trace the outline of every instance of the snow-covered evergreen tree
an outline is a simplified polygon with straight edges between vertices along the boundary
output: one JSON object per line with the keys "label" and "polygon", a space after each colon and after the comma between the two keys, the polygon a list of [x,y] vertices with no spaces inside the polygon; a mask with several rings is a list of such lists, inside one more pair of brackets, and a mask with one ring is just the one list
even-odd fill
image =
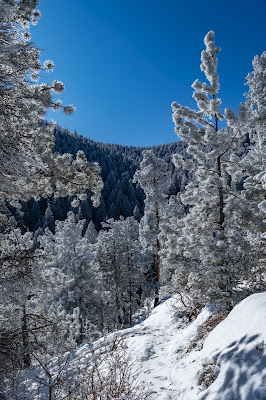
{"label": "snow-covered evergreen tree", "polygon": [[[161,244],[161,249],[160,253],[161,261],[161,273],[162,291],[163,295],[169,295],[169,293],[184,292],[185,286],[186,288],[187,267],[185,259],[181,256],[177,250],[178,248],[178,238],[182,235],[183,219],[186,213],[185,208],[181,202],[180,197],[180,193],[176,196],[171,196],[168,201],[168,204],[164,207],[163,221],[161,225],[161,231],[159,235],[159,239]],[[184,273],[184,280],[180,277]]]}
{"label": "snow-covered evergreen tree", "polygon": [[253,61],[253,72],[248,75],[247,80],[247,84],[249,88],[247,104],[249,113],[248,116],[244,122],[249,133],[250,145],[249,151],[244,160],[246,164],[246,168],[248,177],[245,181],[245,189],[255,192],[257,195],[257,200],[261,202],[260,208],[264,208],[262,202],[265,198],[265,192],[260,181],[263,183],[265,179],[265,172],[261,172],[265,167],[265,148],[266,144],[265,137],[266,124],[265,120],[266,112],[266,95],[265,91],[266,69],[266,52],[264,52],[261,57],[256,56]]}
{"label": "snow-covered evergreen tree", "polygon": [[140,165],[140,169],[135,172],[134,181],[139,183],[144,191],[146,197],[145,202],[145,210],[144,215],[140,222],[140,238],[147,260],[150,271],[149,279],[153,281],[155,285],[155,295],[154,306],[157,306],[159,299],[159,292],[161,261],[160,257],[161,245],[159,237],[164,212],[164,208],[167,203],[167,196],[169,188],[171,184],[169,166],[163,159],[157,158],[151,149],[143,152],[143,159]]}
{"label": "snow-covered evergreen tree", "polygon": [[119,327],[132,324],[134,312],[138,309],[141,303],[141,287],[145,279],[141,245],[139,241],[139,223],[132,217],[116,221],[112,218],[103,224],[104,229],[99,232],[97,244],[95,263],[98,270],[102,273],[103,284],[101,296],[101,306],[100,311],[102,315],[102,329],[110,331]]}
{"label": "snow-covered evergreen tree", "polygon": [[[217,72],[217,54],[220,50],[214,43],[214,32],[210,31],[204,38],[206,49],[201,54],[201,68],[210,84],[196,80],[192,86],[194,90],[193,96],[197,102],[198,110],[193,110],[182,106],[175,102],[172,104],[173,110],[173,118],[178,135],[188,144],[187,151],[193,158],[184,160],[178,155],[174,156],[175,166],[195,171],[195,181],[189,183],[181,197],[182,202],[190,207],[189,212],[183,220],[182,234],[177,241],[177,253],[187,259],[187,282],[186,287],[190,293],[196,305],[201,305],[210,300],[230,309],[238,297],[239,291],[239,283],[246,278],[250,260],[248,246],[244,241],[245,232],[237,223],[235,213],[239,206],[240,197],[237,187],[245,175],[238,162],[241,158],[241,152],[246,135],[246,130],[240,129],[241,119],[245,118],[246,112],[246,104],[240,104],[238,119],[231,109],[226,109],[223,115],[220,111],[221,99],[218,98],[219,84],[219,78]],[[219,121],[227,119],[227,128],[219,128]]]}
{"label": "snow-covered evergreen tree", "polygon": [[265,270],[266,266],[265,239],[266,224],[264,219],[263,212],[266,209],[265,204],[266,193],[265,180],[265,171],[266,165],[265,160],[266,140],[265,142],[266,122],[266,51],[260,57],[256,56],[253,61],[253,71],[247,76],[247,84],[249,87],[249,92],[245,95],[248,97],[246,104],[248,111],[246,118],[242,120],[242,124],[248,133],[250,145],[247,153],[243,159],[243,167],[246,173],[246,177],[244,183],[243,195],[248,202],[248,207],[243,211],[244,217],[239,223],[245,223],[247,231],[247,239],[251,246],[252,251],[251,256],[257,261],[254,269],[250,274],[250,285],[253,290],[263,289],[265,286]]}
{"label": "snow-covered evergreen tree", "polygon": [[[36,9],[39,0],[0,0],[0,87],[1,91],[0,106],[0,151],[1,155],[0,172],[0,194],[1,204],[7,201],[17,205],[18,201],[41,197],[77,195],[76,203],[87,197],[87,189],[92,190],[95,204],[99,203],[102,181],[99,174],[100,169],[97,163],[88,163],[83,151],[77,152],[75,159],[69,154],[61,155],[52,151],[55,145],[53,124],[40,123],[48,108],[61,109],[67,114],[71,114],[75,111],[72,105],[64,107],[61,102],[53,100],[53,94],[61,93],[64,89],[63,83],[55,80],[51,83],[36,84],[41,70],[51,71],[55,65],[48,59],[42,66],[39,59],[40,51],[30,40],[29,25],[37,23],[41,13]],[[30,362],[30,352],[36,347],[46,348],[45,352],[51,355],[57,348],[55,342],[64,338],[66,348],[61,341],[61,350],[67,348],[72,329],[67,317],[54,300],[55,285],[58,281],[55,269],[50,269],[48,276],[45,264],[39,265],[38,259],[41,263],[42,255],[39,250],[34,252],[35,245],[29,232],[22,235],[2,208],[0,214],[1,224],[0,245],[1,275],[0,297],[2,298],[0,327],[2,339],[6,344],[10,355],[16,352],[16,343],[21,344],[23,359],[21,365],[28,366]],[[54,333],[59,325],[57,338],[53,335],[47,340],[48,325]],[[64,329],[57,321],[65,322]],[[6,323],[8,314],[12,317]],[[53,338],[56,338],[53,346]]]}
{"label": "snow-covered evergreen tree", "polygon": [[79,309],[80,327],[79,342],[84,334],[85,327],[89,321],[94,320],[94,314],[98,312],[95,309],[97,302],[97,296],[101,286],[100,276],[97,276],[96,272],[93,267],[94,253],[95,253],[93,245],[96,240],[96,235],[94,225],[90,224],[84,236],[83,235],[85,220],[78,222],[73,212],[69,212],[66,221],[56,221],[55,231],[54,235],[49,229],[45,229],[45,235],[39,237],[40,244],[47,254],[46,261],[46,265],[53,270],[55,268],[66,277],[65,284],[62,284],[61,290],[57,297],[65,311],[71,315],[75,310]]}
{"label": "snow-covered evergreen tree", "polygon": [[95,202],[99,203],[99,197],[102,186],[98,165],[88,163],[83,152],[78,152],[75,160],[68,154],[62,156],[52,152],[54,145],[54,128],[52,124],[38,124],[49,108],[58,109],[62,108],[67,115],[75,111],[73,106],[63,107],[60,101],[53,101],[53,93],[60,93],[65,89],[62,82],[55,80],[50,84],[46,83],[36,84],[41,70],[51,71],[54,67],[54,63],[48,59],[42,66],[39,60],[40,51],[30,40],[29,25],[37,23],[40,13],[36,8],[38,0],[27,1],[17,0],[6,1],[0,0],[0,31],[1,35],[0,54],[0,85],[1,89],[0,110],[0,132],[1,136],[0,147],[2,161],[1,168],[0,197],[5,199],[24,200],[31,197],[38,198],[42,196],[78,194],[79,199],[83,199],[89,188],[95,193]]}
{"label": "snow-covered evergreen tree", "polygon": [[0,381],[4,376],[14,373],[15,369],[28,367],[33,359],[45,361],[57,353],[74,347],[79,323],[76,312],[67,315],[55,297],[66,278],[54,268],[47,268],[45,254],[40,250],[34,249],[33,235],[28,232],[22,235],[19,228],[1,233],[1,249],[0,256],[1,268],[0,283],[1,287],[0,296],[1,301],[0,312],[1,316],[0,323],[0,357],[1,361],[0,374]]}
{"label": "snow-covered evergreen tree", "polygon": [[45,229],[47,228],[52,232],[54,232],[55,226],[55,222],[53,214],[49,201],[45,212],[45,219],[43,228]]}
{"label": "snow-covered evergreen tree", "polygon": [[88,239],[89,243],[94,244],[96,243],[97,237],[97,232],[94,223],[91,221],[90,221],[84,235],[85,238]]}

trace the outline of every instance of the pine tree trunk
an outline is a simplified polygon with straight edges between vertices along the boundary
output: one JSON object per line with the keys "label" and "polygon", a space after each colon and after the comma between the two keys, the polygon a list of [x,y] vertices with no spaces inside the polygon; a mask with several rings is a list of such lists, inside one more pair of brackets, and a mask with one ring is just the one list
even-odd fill
{"label": "pine tree trunk", "polygon": [[132,259],[133,255],[129,246],[127,244],[128,264],[129,283],[129,323],[131,327],[132,325],[132,313],[133,315],[132,306],[132,302],[133,298],[132,293],[133,288],[132,287]]}
{"label": "pine tree trunk", "polygon": [[154,306],[155,308],[158,304],[160,299],[159,298],[159,293],[160,273],[160,248],[161,248],[159,239],[158,238],[160,222],[159,209],[157,202],[156,205],[156,214],[157,230],[156,249],[156,266],[155,285],[155,293]]}
{"label": "pine tree trunk", "polygon": [[121,328],[122,324],[121,311],[120,301],[119,300],[118,294],[117,292],[115,296],[116,298],[116,306],[118,313],[118,322]]}
{"label": "pine tree trunk", "polygon": [[29,337],[27,321],[26,304],[24,304],[22,310],[22,332],[23,352],[23,363],[25,368],[29,367],[31,365],[31,361],[29,351]]}
{"label": "pine tree trunk", "polygon": [[113,244],[113,251],[114,249],[112,263],[114,269],[115,275],[114,273],[115,279],[115,302],[117,310],[118,316],[118,322],[121,327],[123,322],[121,315],[122,308],[121,301],[121,289],[120,274],[118,270],[118,264],[116,258],[116,246],[114,241]]}
{"label": "pine tree trunk", "polygon": [[[224,223],[225,219],[224,208],[224,196],[223,189],[220,185],[219,190],[219,228],[222,232],[224,229]],[[221,179],[222,176],[221,163],[221,157],[220,155],[217,159],[217,167],[218,175]]]}
{"label": "pine tree trunk", "polygon": [[[224,224],[225,220],[224,205],[225,207],[224,198],[224,193],[223,188],[224,187],[220,186],[218,191],[219,193],[219,230],[224,233]],[[220,282],[218,285],[220,290],[221,290],[230,294],[230,296],[227,300],[226,302],[226,306],[229,311],[232,309],[232,305],[230,299],[231,299],[231,295],[229,287],[231,286],[231,278],[229,274],[228,273],[227,282],[228,283]],[[217,158],[217,170],[219,178],[223,177],[222,176],[221,155]],[[215,129],[217,133],[218,131],[218,119],[216,114],[215,116]],[[224,235],[220,238],[224,240]]]}
{"label": "pine tree trunk", "polygon": [[[222,186],[220,186],[219,189],[219,228],[222,232],[224,229],[224,223],[225,219],[224,208],[224,194]],[[217,159],[217,170],[219,178],[223,177],[222,176],[221,160],[221,156],[218,156]],[[216,134],[218,131],[218,118],[216,113],[215,115],[215,128]],[[213,99],[216,99],[216,95],[213,95]]]}
{"label": "pine tree trunk", "polygon": [[80,313],[82,301],[83,300],[81,296],[78,299],[78,303],[77,305],[79,309],[79,320],[80,326],[79,331],[79,335],[76,340],[78,346],[79,345],[81,344],[83,340],[84,332],[83,319],[81,314]]}

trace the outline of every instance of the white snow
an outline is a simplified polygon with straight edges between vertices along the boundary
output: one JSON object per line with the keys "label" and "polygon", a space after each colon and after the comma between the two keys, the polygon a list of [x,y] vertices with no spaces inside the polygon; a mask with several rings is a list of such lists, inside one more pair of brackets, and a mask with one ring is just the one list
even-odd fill
{"label": "white snow", "polygon": [[[243,400],[266,399],[266,292],[250,296],[237,305],[231,312],[206,338],[202,349],[194,349],[188,353],[184,352],[190,345],[197,333],[197,329],[211,314],[210,309],[205,308],[194,322],[187,326],[175,317],[171,304],[177,302],[173,298],[158,306],[143,324],[134,328],[135,336],[128,338],[129,349],[132,355],[136,360],[141,379],[150,385],[152,395],[151,398],[155,400]],[[217,377],[206,391],[198,384],[198,376],[208,368],[212,368]]]}
{"label": "white snow", "polygon": [[200,399],[217,400],[241,400],[266,399],[266,293],[262,293],[252,295],[244,300],[235,307],[225,320],[220,323],[209,335],[205,341],[201,355],[209,359],[217,358],[217,364],[220,365],[218,377]]}
{"label": "white snow", "polygon": [[[176,317],[173,306],[178,304],[177,299],[172,298],[159,305],[144,322],[132,328],[119,331],[108,337],[124,337],[127,342],[130,356],[139,372],[139,379],[149,387],[151,400],[247,400],[266,399],[266,292],[250,296],[237,305],[225,319],[211,331],[203,343],[192,347],[193,340],[196,336],[198,328],[208,319],[212,312],[210,307],[205,307],[197,318],[192,323],[188,324],[181,318]],[[90,349],[89,345],[82,345],[71,356],[72,360],[68,365],[68,371],[74,370],[78,366],[85,365]],[[207,377],[214,376],[208,389],[199,384],[199,377],[204,372]]]}
{"label": "white snow", "polygon": [[[178,399],[181,394],[187,390],[187,384],[184,380],[184,371],[182,365],[183,358],[179,361],[181,354],[190,344],[197,332],[197,328],[210,316],[210,312],[206,307],[195,321],[187,326],[180,318],[175,318],[173,306],[177,304],[175,299],[170,299],[157,307],[150,316],[142,325],[138,327],[138,336],[128,338],[129,351],[136,360],[136,368],[140,374],[140,379],[150,386],[151,398],[159,400]],[[193,371],[187,371],[189,381],[193,375]]]}

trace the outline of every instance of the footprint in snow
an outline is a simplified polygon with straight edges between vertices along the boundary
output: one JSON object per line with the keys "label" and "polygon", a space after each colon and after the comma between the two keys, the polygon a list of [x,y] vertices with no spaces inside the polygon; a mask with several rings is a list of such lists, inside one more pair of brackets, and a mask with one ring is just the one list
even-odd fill
{"label": "footprint in snow", "polygon": [[[145,371],[144,370],[144,374],[151,374],[152,370],[150,369]],[[1,400],[1,399],[0,398],[0,400]]]}
{"label": "footprint in snow", "polygon": [[154,378],[157,379],[161,381],[165,381],[169,379],[168,378],[163,376],[158,376]]}

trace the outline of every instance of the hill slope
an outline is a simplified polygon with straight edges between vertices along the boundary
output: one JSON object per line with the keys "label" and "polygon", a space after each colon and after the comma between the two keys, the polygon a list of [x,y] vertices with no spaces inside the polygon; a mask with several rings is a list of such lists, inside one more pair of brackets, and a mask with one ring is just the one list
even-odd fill
{"label": "hill slope", "polygon": [[[101,222],[109,218],[119,219],[120,215],[124,217],[132,216],[136,207],[135,216],[139,218],[143,215],[144,201],[145,196],[143,190],[132,182],[133,177],[135,172],[139,167],[142,157],[142,153],[146,148],[96,142],[89,138],[85,138],[76,134],[72,134],[68,131],[58,126],[55,129],[55,136],[56,142],[54,150],[62,154],[65,153],[76,154],[78,150],[83,150],[87,158],[91,162],[97,161],[100,164],[102,177],[104,182],[104,187],[102,193],[100,206],[96,208],[93,207],[89,195],[87,200],[82,202],[81,206],[73,211],[79,214],[79,219],[86,219],[88,223],[92,220],[99,230],[101,226]],[[169,189],[169,194],[175,194],[182,189],[189,179],[187,177],[182,170],[178,171],[174,166],[172,162],[172,158],[173,154],[178,153],[185,154],[185,144],[179,140],[165,145],[148,147],[154,151],[155,155],[165,160],[169,165],[169,171],[172,183]],[[24,220],[24,225],[32,231],[36,231],[40,227],[48,226],[45,220],[45,215],[47,208],[47,200],[43,199],[39,202],[32,200],[23,204]],[[55,220],[64,220],[68,212],[71,208],[71,198],[65,198],[53,199],[50,199],[51,211]]]}
{"label": "hill slope", "polygon": [[[68,375],[72,377],[72,381],[77,378],[78,372],[97,352],[91,348],[98,349],[107,341],[112,342],[114,337],[118,340],[123,338],[127,343],[130,360],[134,363],[134,367],[138,372],[138,379],[143,382],[149,393],[150,400],[243,400],[266,399],[266,292],[250,296],[237,305],[226,318],[213,329],[213,327],[222,317],[214,312],[210,306],[205,308],[192,323],[188,323],[185,317],[174,313],[179,304],[176,298],[172,298],[159,305],[146,320],[132,328],[122,330],[108,336],[106,340],[100,340],[92,345],[85,344],[81,346],[74,352],[68,355],[69,359],[67,366]],[[28,381],[24,380],[32,397],[38,387],[32,383],[35,376],[41,376],[42,372],[39,368],[30,370],[27,376]],[[49,366],[52,375],[57,376],[59,368],[57,360],[52,360]],[[47,388],[42,387],[40,397],[35,397],[41,400],[46,399]],[[26,395],[25,399],[33,398]]]}

